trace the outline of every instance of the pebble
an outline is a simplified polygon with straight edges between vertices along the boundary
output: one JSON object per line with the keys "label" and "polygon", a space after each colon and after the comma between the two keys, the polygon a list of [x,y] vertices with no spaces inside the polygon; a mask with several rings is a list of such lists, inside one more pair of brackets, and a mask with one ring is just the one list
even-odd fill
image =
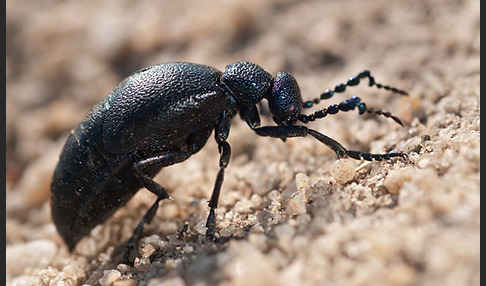
{"label": "pebble", "polygon": [[30,268],[45,268],[50,264],[58,251],[58,247],[54,242],[47,240],[37,240],[26,243],[21,243],[7,246],[5,254],[6,260],[6,272],[13,276],[19,275],[24,273],[25,269]]}
{"label": "pebble", "polygon": [[298,191],[304,192],[309,188],[310,180],[308,176],[306,174],[302,173],[298,173],[295,178],[296,182],[296,187]]}
{"label": "pebble", "polygon": [[167,241],[163,240],[162,239],[159,235],[155,234],[153,234],[142,239],[142,242],[146,244],[150,244],[156,249],[162,249],[166,247],[167,247],[168,243]]}
{"label": "pebble", "polygon": [[287,215],[292,216],[305,214],[307,212],[306,205],[306,201],[305,192],[303,191],[299,191],[297,190],[286,203],[286,211]]}
{"label": "pebble", "polygon": [[411,180],[412,178],[412,169],[410,168],[405,168],[403,169],[398,169],[390,171],[383,183],[383,185],[387,190],[389,193],[394,194],[399,194],[402,187],[404,183]]}
{"label": "pebble", "polygon": [[118,280],[113,283],[112,286],[136,286],[136,281],[132,279],[127,279],[129,280]]}
{"label": "pebble", "polygon": [[151,265],[150,258],[148,257],[141,257],[143,258],[136,257],[134,263],[134,267],[136,270],[137,271],[141,272],[145,272],[149,270]]}
{"label": "pebble", "polygon": [[355,163],[350,159],[342,159],[336,161],[331,168],[330,172],[331,176],[335,179],[337,183],[343,185],[353,180],[356,172],[355,169]]}
{"label": "pebble", "polygon": [[103,286],[109,286],[113,285],[113,283],[121,278],[121,273],[117,270],[107,270],[102,273],[104,273],[102,278],[100,279],[99,280],[100,285]]}
{"label": "pebble", "polygon": [[252,212],[252,207],[253,205],[251,201],[245,198],[243,198],[235,204],[234,209],[237,212],[241,214],[247,214],[251,212]]}
{"label": "pebble", "polygon": [[265,256],[253,245],[245,241],[239,242],[231,242],[229,248],[229,259],[230,263],[224,265],[224,272],[231,280],[230,285],[241,286],[251,285],[254,286],[263,286],[280,285],[280,282],[277,270],[274,265],[270,262],[269,258]]}
{"label": "pebble", "polygon": [[174,278],[162,279],[158,278],[150,280],[148,284],[148,286],[157,286],[161,285],[168,286],[184,286],[186,285],[183,279],[179,277],[172,277]]}
{"label": "pebble", "polygon": [[142,257],[145,258],[149,257],[156,251],[155,247],[151,244],[144,244],[141,248],[139,252]]}
{"label": "pebble", "polygon": [[416,285],[417,281],[415,270],[409,266],[402,264],[396,266],[390,267],[389,272],[388,274],[387,274],[390,285],[405,286],[412,285]]}

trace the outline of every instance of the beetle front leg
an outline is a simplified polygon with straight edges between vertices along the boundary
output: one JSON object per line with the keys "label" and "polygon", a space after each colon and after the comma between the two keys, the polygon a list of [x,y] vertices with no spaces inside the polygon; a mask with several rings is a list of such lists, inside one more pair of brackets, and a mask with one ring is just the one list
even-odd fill
{"label": "beetle front leg", "polygon": [[215,235],[216,229],[216,225],[215,210],[217,207],[219,199],[222,184],[224,180],[224,171],[228,164],[230,159],[231,153],[231,148],[229,144],[226,140],[229,134],[230,126],[230,122],[228,117],[226,116],[226,112],[223,112],[222,117],[220,121],[216,127],[215,134],[215,138],[217,142],[220,155],[220,159],[219,164],[220,168],[217,176],[212,194],[208,204],[210,209],[206,224],[207,229],[206,236],[211,240],[215,241],[216,239]]}
{"label": "beetle front leg", "polygon": [[252,129],[256,128],[260,125],[261,121],[259,115],[256,105],[253,105],[248,107],[242,106],[240,108],[240,114],[241,118],[247,122],[248,126]]}
{"label": "beetle front leg", "polygon": [[303,126],[266,126],[254,129],[254,130],[258,135],[283,139],[290,137],[304,137],[310,135],[334,150],[339,159],[347,156],[358,160],[363,159],[369,161],[375,160],[380,161],[384,159],[387,160],[394,157],[401,157],[405,159],[408,158],[406,154],[401,152],[397,152],[381,154],[374,154],[360,151],[348,150],[341,145],[340,143],[329,137],[321,133]]}
{"label": "beetle front leg", "polygon": [[[336,141],[329,137],[323,134],[317,132],[304,126],[265,126],[258,128],[254,129],[256,133],[260,136],[278,138],[284,140],[290,137],[304,137],[310,134],[323,143],[335,151],[338,157],[342,157],[346,153],[346,149],[340,144]],[[318,134],[314,134],[314,132]]]}

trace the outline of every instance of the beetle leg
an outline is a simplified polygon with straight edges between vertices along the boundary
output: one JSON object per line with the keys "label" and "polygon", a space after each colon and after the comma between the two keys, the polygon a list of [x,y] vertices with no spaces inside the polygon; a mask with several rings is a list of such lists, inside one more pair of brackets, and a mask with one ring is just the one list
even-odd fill
{"label": "beetle leg", "polygon": [[216,240],[215,235],[216,227],[215,210],[217,207],[219,199],[221,187],[224,180],[224,171],[228,164],[230,159],[231,153],[231,148],[229,144],[226,140],[229,134],[230,126],[230,118],[227,117],[226,112],[223,112],[222,117],[216,127],[215,132],[215,138],[217,142],[220,155],[220,161],[219,163],[220,169],[217,176],[212,194],[208,204],[210,209],[206,224],[207,229],[206,236],[213,241]]}
{"label": "beetle leg", "polygon": [[142,234],[144,225],[147,224],[145,223],[150,224],[158,209],[160,200],[164,199],[160,197],[158,197],[154,203],[150,208],[145,214],[142,219],[137,226],[134,231],[128,242],[127,249],[124,256],[124,262],[128,264],[129,264],[134,261],[136,255],[134,252],[136,246],[136,242],[141,234]]}
{"label": "beetle leg", "polygon": [[224,171],[228,164],[230,159],[231,151],[230,145],[225,140],[219,144],[220,158],[220,169],[218,173],[212,194],[209,203],[210,211],[208,216],[206,225],[207,229],[206,236],[212,240],[215,240],[215,231],[216,227],[215,214],[215,210],[217,207],[221,188],[224,178]]}
{"label": "beetle leg", "polygon": [[387,160],[393,157],[401,157],[405,159],[408,158],[406,154],[401,152],[397,152],[381,154],[375,154],[352,150],[348,150],[335,140],[321,133],[303,126],[266,126],[254,129],[258,135],[277,138],[298,137],[304,137],[309,134],[335,151],[336,155],[340,158],[347,156],[358,160],[362,159],[370,161],[375,160],[380,161],[384,159]]}
{"label": "beetle leg", "polygon": [[240,115],[242,119],[246,121],[249,127],[253,129],[259,126],[261,121],[259,115],[256,105],[253,105],[248,107],[244,106],[240,106]]}
{"label": "beetle leg", "polygon": [[161,168],[181,162],[187,159],[192,154],[184,152],[173,152],[167,154],[146,159],[138,162],[134,164],[134,169],[137,177],[143,185],[147,189],[162,199],[169,198],[169,195],[166,189],[161,186],[144,173],[144,169],[156,168],[160,169]]}
{"label": "beetle leg", "polygon": [[384,159],[386,160],[390,159],[394,157],[400,157],[407,160],[407,154],[400,152],[396,152],[380,154],[376,154],[358,151],[350,150],[346,149],[336,141],[329,137],[321,133],[311,129],[308,129],[308,133],[315,138],[321,142],[327,145],[334,150],[339,158],[346,156],[350,157],[354,159],[359,160],[363,159],[369,161],[374,161],[372,160],[380,161]]}
{"label": "beetle leg", "polygon": [[150,158],[140,161],[134,164],[135,175],[146,189],[158,196],[155,202],[145,214],[135,229],[134,232],[128,242],[127,251],[125,254],[124,260],[128,263],[134,259],[134,253],[136,242],[143,231],[144,224],[150,224],[157,211],[160,201],[170,197],[168,191],[148,176],[144,174],[143,170],[155,167],[160,168],[174,164],[183,161],[189,157],[191,153],[179,152],[173,152],[168,154]]}

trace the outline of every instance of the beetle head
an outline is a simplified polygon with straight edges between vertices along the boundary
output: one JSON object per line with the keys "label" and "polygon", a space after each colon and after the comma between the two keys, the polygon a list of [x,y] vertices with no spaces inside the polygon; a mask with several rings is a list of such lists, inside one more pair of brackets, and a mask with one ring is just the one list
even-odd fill
{"label": "beetle head", "polygon": [[274,80],[272,92],[268,94],[266,98],[268,101],[270,110],[276,123],[280,125],[290,125],[296,122],[300,113],[301,113],[303,106],[300,89],[294,77],[286,72],[279,72]]}
{"label": "beetle head", "polygon": [[223,74],[222,82],[230,89],[232,94],[240,106],[245,107],[249,107],[253,106],[262,100],[266,94],[270,91],[273,79],[273,77],[259,66],[250,62],[237,62],[233,64],[227,65]]}

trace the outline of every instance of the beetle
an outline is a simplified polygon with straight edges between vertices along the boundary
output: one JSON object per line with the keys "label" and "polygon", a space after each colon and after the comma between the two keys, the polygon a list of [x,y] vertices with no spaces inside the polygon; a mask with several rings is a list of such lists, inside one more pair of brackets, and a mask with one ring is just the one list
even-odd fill
{"label": "beetle", "polygon": [[[209,204],[206,237],[216,240],[216,223],[215,214],[226,168],[231,157],[231,148],[227,140],[230,130],[230,120],[238,114],[257,135],[278,138],[284,141],[291,137],[304,137],[309,135],[334,150],[338,158],[347,157],[369,160],[385,160],[395,157],[406,158],[406,154],[401,152],[374,154],[346,149],[339,143],[326,135],[297,123],[305,124],[341,111],[359,110],[359,114],[368,113],[389,117],[401,125],[400,119],[387,112],[367,108],[360,98],[354,97],[307,115],[302,113],[303,109],[310,108],[335,94],[344,92],[347,87],[355,86],[367,78],[370,85],[406,96],[406,91],[377,83],[369,71],[364,71],[332,89],[325,90],[319,97],[303,102],[297,80],[287,72],[280,72],[274,77],[255,63],[240,61],[226,66],[224,73],[207,65],[182,62],[166,63],[145,68],[137,71],[122,81],[98,104],[89,112],[85,120],[68,136],[52,178],[51,191],[51,211],[54,224],[70,251],[96,226],[103,223],[118,209],[127,203],[139,189],[144,187],[158,197],[140,221],[128,243],[128,247],[132,249],[145,224],[150,223],[156,212],[160,201],[169,197],[169,192],[152,178],[164,167],[184,161],[203,148],[213,131],[220,155],[218,172]],[[257,106],[264,98],[267,102],[276,126],[260,126],[260,118]]]}

